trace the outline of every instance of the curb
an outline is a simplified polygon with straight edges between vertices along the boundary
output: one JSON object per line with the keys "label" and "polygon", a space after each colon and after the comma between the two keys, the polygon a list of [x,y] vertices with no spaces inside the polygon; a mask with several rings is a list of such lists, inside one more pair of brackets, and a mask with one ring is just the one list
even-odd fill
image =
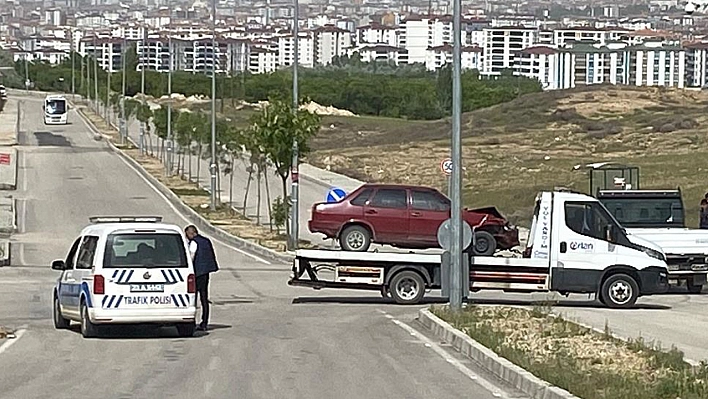
{"label": "curb", "polygon": [[107,136],[102,134],[98,130],[82,111],[77,108],[77,111],[87,124],[96,132],[106,139],[109,147],[138,171],[141,176],[145,178],[158,189],[179,212],[191,219],[196,220],[195,225],[201,230],[207,232],[211,235],[216,237],[228,244],[235,247],[278,263],[291,263],[294,257],[288,254],[282,254],[244,239],[234,236],[219,228],[214,226],[206,219],[190,207],[183,203],[178,196],[143,168],[139,163],[113,144]]}
{"label": "curb", "polygon": [[552,385],[495,353],[433,314],[427,309],[420,309],[417,319],[439,339],[446,342],[463,354],[474,360],[497,377],[534,399],[582,399],[565,390]]}

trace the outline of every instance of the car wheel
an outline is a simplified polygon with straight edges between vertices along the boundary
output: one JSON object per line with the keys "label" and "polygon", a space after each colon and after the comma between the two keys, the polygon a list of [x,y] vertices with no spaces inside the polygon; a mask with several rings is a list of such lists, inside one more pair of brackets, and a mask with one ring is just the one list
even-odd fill
{"label": "car wheel", "polygon": [[410,305],[418,303],[423,297],[425,293],[425,283],[420,274],[410,270],[405,270],[394,275],[390,282],[389,288],[392,298],[399,304],[406,304]]}
{"label": "car wheel", "polygon": [[88,312],[88,308],[83,301],[80,308],[81,318],[81,333],[84,338],[93,338],[98,336],[98,326],[91,322]]}
{"label": "car wheel", "polygon": [[176,326],[180,337],[192,337],[194,334],[196,329],[196,325],[193,323],[182,323],[184,324],[179,324]]}
{"label": "car wheel", "polygon": [[603,283],[601,289],[602,303],[612,308],[628,308],[634,305],[639,296],[639,288],[637,283],[631,276],[624,274],[614,274],[606,279]]}
{"label": "car wheel", "polygon": [[61,315],[60,303],[57,297],[55,295],[54,299],[53,310],[53,317],[54,325],[56,329],[66,329],[70,326],[70,321],[64,318],[62,314]]}
{"label": "car wheel", "polygon": [[340,244],[343,250],[348,251],[364,252],[369,249],[371,242],[371,235],[367,228],[359,225],[353,225],[345,228],[340,235]]}
{"label": "car wheel", "polygon": [[476,256],[491,256],[495,253],[497,244],[496,240],[492,234],[488,232],[484,231],[478,231],[480,232],[475,232],[474,241],[472,245],[473,254]]}

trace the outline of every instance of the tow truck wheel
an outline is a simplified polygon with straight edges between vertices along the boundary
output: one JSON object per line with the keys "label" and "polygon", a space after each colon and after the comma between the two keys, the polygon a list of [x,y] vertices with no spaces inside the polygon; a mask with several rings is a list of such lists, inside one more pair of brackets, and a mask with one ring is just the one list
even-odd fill
{"label": "tow truck wheel", "polygon": [[98,326],[91,322],[88,312],[88,308],[82,300],[80,309],[81,319],[81,333],[84,338],[93,338],[98,336]]}
{"label": "tow truck wheel", "polygon": [[624,274],[614,274],[607,278],[602,285],[600,294],[602,303],[611,308],[628,308],[634,305],[639,295],[639,288],[637,283],[631,276]]}
{"label": "tow truck wheel", "polygon": [[66,320],[61,313],[60,304],[58,298],[54,295],[53,312],[53,317],[54,325],[56,329],[66,329],[70,326],[70,322],[67,318]]}
{"label": "tow truck wheel", "polygon": [[365,252],[369,249],[371,242],[371,235],[365,227],[358,225],[353,225],[345,228],[340,235],[340,244],[343,250],[348,251]]}
{"label": "tow truck wheel", "polygon": [[703,286],[694,284],[693,279],[688,279],[686,282],[687,289],[689,293],[694,294],[700,294],[702,290]]}
{"label": "tow truck wheel", "polygon": [[422,299],[425,293],[425,283],[422,277],[418,273],[409,270],[405,270],[394,275],[390,282],[390,288],[391,297],[399,304],[416,304]]}

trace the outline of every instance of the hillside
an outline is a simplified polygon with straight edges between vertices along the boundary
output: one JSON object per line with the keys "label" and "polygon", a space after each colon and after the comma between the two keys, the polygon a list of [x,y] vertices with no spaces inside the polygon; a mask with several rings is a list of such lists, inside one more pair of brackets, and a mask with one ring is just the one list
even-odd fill
{"label": "hillside", "polygon": [[[572,169],[575,164],[602,161],[618,161],[641,167],[641,188],[683,188],[690,225],[697,225],[698,203],[708,188],[708,181],[702,177],[708,170],[708,140],[706,136],[708,93],[673,89],[597,86],[586,88],[526,95],[507,103],[463,115],[463,145],[465,201],[468,206],[496,205],[513,220],[523,225],[528,223],[534,192],[560,185],[587,192],[587,175]],[[312,143],[313,151],[307,159],[311,163],[367,181],[378,182],[403,182],[435,186],[446,191],[446,180],[439,170],[440,161],[449,155],[450,120],[425,122],[370,118],[326,117],[320,134]]]}

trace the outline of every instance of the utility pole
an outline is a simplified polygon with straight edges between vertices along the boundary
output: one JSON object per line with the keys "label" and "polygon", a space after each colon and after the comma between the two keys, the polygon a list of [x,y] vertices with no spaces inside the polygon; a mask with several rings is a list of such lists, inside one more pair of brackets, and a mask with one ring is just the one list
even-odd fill
{"label": "utility pole", "polygon": [[216,73],[216,33],[215,29],[216,19],[216,0],[212,0],[212,70],[211,93],[211,163],[210,167],[211,179],[210,183],[211,193],[210,204],[212,212],[216,210],[216,190],[217,174],[216,143],[216,123],[215,125],[216,104],[215,100],[216,94],[216,81],[215,77]]}
{"label": "utility pole", "polygon": [[81,61],[80,59],[81,64],[80,83],[80,87],[84,87],[86,85],[84,77],[84,60],[85,56],[82,56]]}
{"label": "utility pole", "polygon": [[75,59],[74,36],[74,32],[72,28],[70,31],[70,38],[71,42],[70,43],[71,47],[70,51],[71,57],[71,65],[72,63],[71,72],[72,73],[71,82],[72,100],[75,100]]}
{"label": "utility pole", "polygon": [[[146,103],[145,90],[145,59],[146,49],[147,27],[145,24],[143,27],[143,32],[141,44],[140,64],[141,66],[141,103],[144,107]],[[145,153],[145,137],[144,139],[145,131],[145,122],[141,122],[140,126],[139,141],[139,146],[141,153]]]}
{"label": "utility pole", "polygon": [[126,58],[127,54],[126,43],[125,37],[123,39],[121,50],[122,76],[122,91],[120,107],[120,127],[121,141],[124,146],[126,144],[127,134],[127,125],[125,111],[126,80]]}
{"label": "utility pole", "polygon": [[[291,217],[290,246],[291,250],[297,250],[299,242],[299,155],[299,151],[297,139],[294,139],[292,145],[291,180]],[[293,38],[294,42],[293,47],[294,54],[293,71],[293,98],[292,113],[297,114],[299,106],[298,79],[299,47],[299,4],[298,0],[294,0],[293,25]]]}
{"label": "utility pole", "polygon": [[96,47],[96,37],[94,33],[93,43],[94,45],[94,83],[95,105],[95,110],[96,114],[100,115],[99,110],[99,106],[98,83],[98,63]]}
{"label": "utility pole", "polygon": [[24,60],[25,58],[25,82],[26,90],[28,93],[30,86],[30,80],[29,75],[28,60],[29,54],[26,50]]}
{"label": "utility pole", "polygon": [[454,311],[460,310],[462,306],[463,285],[462,272],[463,265],[462,252],[462,214],[461,191],[462,177],[461,140],[461,0],[453,0],[453,59],[452,88],[452,140],[451,145],[452,165],[451,188],[451,261],[450,308]]}
{"label": "utility pole", "polygon": [[172,154],[173,150],[172,139],[172,79],[173,59],[172,48],[171,33],[169,33],[168,42],[169,61],[168,82],[168,92],[169,98],[167,116],[167,146],[166,169],[167,176],[172,176]]}
{"label": "utility pole", "polygon": [[107,86],[106,101],[104,109],[104,113],[105,117],[104,118],[110,127],[110,103],[111,105],[110,97],[111,85],[112,63],[112,44],[111,46],[111,50],[107,72]]}

